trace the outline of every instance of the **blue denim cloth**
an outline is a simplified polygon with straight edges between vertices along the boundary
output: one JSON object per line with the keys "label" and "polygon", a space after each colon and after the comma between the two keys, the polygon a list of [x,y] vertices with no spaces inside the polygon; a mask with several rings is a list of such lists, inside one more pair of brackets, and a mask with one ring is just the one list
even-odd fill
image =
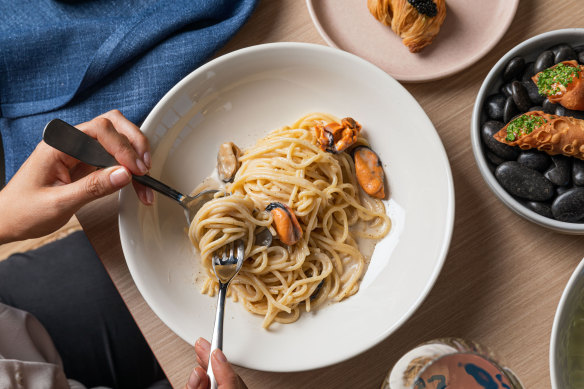
{"label": "blue denim cloth", "polygon": [[57,117],[74,124],[86,121],[104,112],[117,108],[133,122],[140,124],[159,99],[177,82],[205,61],[219,48],[227,42],[244,23],[254,8],[257,0],[60,0],[0,0],[0,130],[4,147],[7,181],[11,178],[41,139],[43,128],[48,121]]}

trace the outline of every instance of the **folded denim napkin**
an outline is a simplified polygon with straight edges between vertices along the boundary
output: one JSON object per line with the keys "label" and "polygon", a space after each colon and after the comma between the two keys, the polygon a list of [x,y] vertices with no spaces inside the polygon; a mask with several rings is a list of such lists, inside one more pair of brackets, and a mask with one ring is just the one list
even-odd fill
{"label": "folded denim napkin", "polygon": [[86,121],[104,112],[117,108],[132,121],[139,124],[160,98],[177,82],[205,61],[241,27],[253,10],[257,0],[60,0],[0,0],[0,129],[5,153],[6,181],[10,179],[41,139],[43,128],[48,121],[57,117],[74,124]]}

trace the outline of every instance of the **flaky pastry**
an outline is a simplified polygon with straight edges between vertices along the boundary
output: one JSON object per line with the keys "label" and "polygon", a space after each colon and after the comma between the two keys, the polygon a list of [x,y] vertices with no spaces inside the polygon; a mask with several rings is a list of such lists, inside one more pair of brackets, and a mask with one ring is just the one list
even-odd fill
{"label": "flaky pastry", "polygon": [[584,159],[584,120],[568,117],[547,114],[541,111],[530,111],[514,119],[492,136],[498,141],[513,146],[519,146],[522,150],[533,149],[543,151],[550,155],[554,155],[561,154],[567,156],[572,156],[580,159]]}
{"label": "flaky pastry", "polygon": [[446,9],[445,0],[368,0],[367,5],[371,14],[379,21],[384,24],[391,27],[392,30],[401,37],[404,45],[408,47],[409,51],[413,53],[419,52],[421,49],[430,44],[438,33],[444,21],[446,14]]}
{"label": "flaky pastry", "polygon": [[538,86],[539,93],[547,96],[551,103],[558,103],[568,109],[575,110],[584,110],[584,93],[583,66],[578,64],[575,60],[561,62],[539,73],[532,77],[533,82]]}

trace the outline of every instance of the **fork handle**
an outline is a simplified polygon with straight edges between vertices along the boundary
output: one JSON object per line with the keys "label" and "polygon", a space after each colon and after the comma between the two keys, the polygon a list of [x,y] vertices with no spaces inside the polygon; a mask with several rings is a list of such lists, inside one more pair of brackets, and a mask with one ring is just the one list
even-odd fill
{"label": "fork handle", "polygon": [[210,349],[207,373],[210,378],[210,389],[217,389],[217,383],[213,372],[211,360],[211,355],[215,349],[222,349],[223,341],[223,327],[224,317],[225,299],[228,286],[228,283],[223,283],[219,282],[219,289],[215,321],[211,344],[211,349]]}

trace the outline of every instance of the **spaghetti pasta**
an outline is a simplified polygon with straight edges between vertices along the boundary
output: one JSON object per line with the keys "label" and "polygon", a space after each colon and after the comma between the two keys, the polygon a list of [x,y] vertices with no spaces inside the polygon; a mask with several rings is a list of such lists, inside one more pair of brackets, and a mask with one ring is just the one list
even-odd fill
{"label": "spaghetti pasta", "polygon": [[[203,266],[207,273],[202,292],[213,296],[219,288],[212,269],[212,253],[234,240],[241,239],[245,242],[245,260],[239,275],[231,282],[230,295],[236,301],[240,301],[249,312],[264,316],[263,327],[268,328],[272,322],[289,323],[296,321],[302,309],[308,311],[330,300],[339,301],[356,293],[366,266],[365,258],[357,246],[357,238],[380,239],[388,233],[391,223],[382,202],[365,194],[360,188],[356,178],[354,162],[348,152],[330,153],[319,148],[315,130],[316,125],[341,121],[332,115],[316,113],[304,116],[292,125],[273,131],[244,152],[240,159],[241,165],[235,175],[233,182],[226,185],[225,190],[229,195],[219,196],[204,205],[195,217],[189,229],[189,236],[194,246],[200,251]],[[274,236],[273,217],[265,208],[275,202],[283,203],[296,216],[303,233],[294,245],[286,245],[276,239],[270,247],[257,245],[254,239],[258,228],[269,228]],[[367,141],[360,136],[355,145],[367,145]]]}

